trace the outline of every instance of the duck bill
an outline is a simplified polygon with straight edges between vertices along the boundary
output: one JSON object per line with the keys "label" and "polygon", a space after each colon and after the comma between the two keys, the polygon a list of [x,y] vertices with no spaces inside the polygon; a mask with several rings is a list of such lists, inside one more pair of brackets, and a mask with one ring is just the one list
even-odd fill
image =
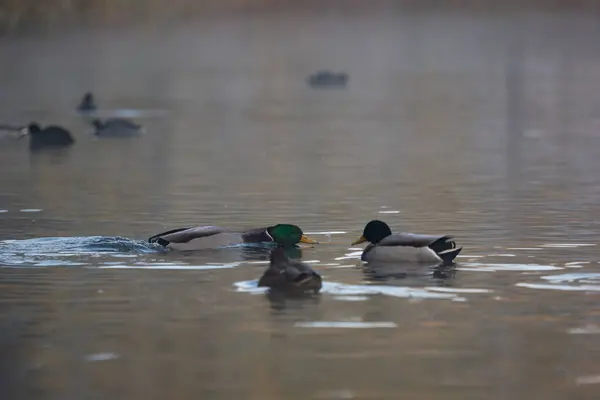
{"label": "duck bill", "polygon": [[311,239],[304,235],[302,235],[300,241],[300,243],[311,244],[318,244],[318,242],[312,239]]}
{"label": "duck bill", "polygon": [[352,246],[366,242],[368,240],[363,236],[361,236],[361,237],[352,243],[351,246]]}

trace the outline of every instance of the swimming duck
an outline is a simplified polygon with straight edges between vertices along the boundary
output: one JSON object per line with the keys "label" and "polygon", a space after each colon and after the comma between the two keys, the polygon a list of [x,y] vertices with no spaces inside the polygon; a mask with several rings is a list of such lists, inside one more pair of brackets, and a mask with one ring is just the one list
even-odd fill
{"label": "swimming duck", "polygon": [[147,240],[151,243],[156,243],[166,248],[174,250],[185,251],[216,248],[218,247],[229,246],[246,243],[275,243],[285,246],[292,246],[298,243],[314,244],[319,243],[306,237],[298,226],[289,224],[278,224],[270,227],[252,229],[241,232],[234,232],[224,228],[213,226],[188,227],[175,229],[152,236]]}
{"label": "swimming duck", "polygon": [[77,108],[77,111],[84,113],[87,113],[91,112],[96,111],[96,106],[94,100],[93,94],[90,92],[85,93],[85,94]]}
{"label": "swimming duck", "polygon": [[451,236],[428,235],[409,233],[404,232],[393,234],[390,228],[385,222],[378,220],[372,220],[365,227],[362,236],[351,245],[359,244],[365,242],[369,242],[369,244],[364,250],[361,256],[361,260],[366,261],[397,262],[421,262],[425,263],[434,262],[446,264],[452,264],[454,259],[461,251],[463,247],[457,247]]}
{"label": "swimming duck", "polygon": [[345,86],[348,80],[348,75],[344,72],[337,73],[326,70],[321,70],[309,76],[307,80],[309,85],[313,87],[340,87]]}
{"label": "swimming duck", "polygon": [[279,246],[272,250],[270,256],[270,264],[258,282],[258,287],[268,287],[273,290],[309,292],[317,293],[322,287],[322,277],[308,265],[296,260],[292,260],[288,258],[283,247]]}
{"label": "swimming duck", "polygon": [[92,124],[95,128],[94,134],[98,136],[129,136],[139,134],[142,130],[142,126],[138,124],[132,122],[126,119],[120,118],[110,118],[103,122],[98,119],[93,119]]}
{"label": "swimming duck", "polygon": [[62,127],[51,125],[42,129],[40,125],[35,122],[31,122],[23,131],[22,136],[29,134],[30,139],[29,146],[31,150],[35,150],[48,147],[66,147],[72,145],[75,141],[70,132]]}

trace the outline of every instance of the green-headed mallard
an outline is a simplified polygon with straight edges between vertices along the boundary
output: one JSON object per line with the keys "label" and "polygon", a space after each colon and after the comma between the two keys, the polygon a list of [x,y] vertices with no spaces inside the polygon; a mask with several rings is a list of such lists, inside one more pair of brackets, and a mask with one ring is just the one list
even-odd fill
{"label": "green-headed mallard", "polygon": [[425,263],[436,262],[442,262],[445,264],[452,264],[454,259],[461,251],[463,247],[457,247],[451,236],[445,235],[428,235],[408,233],[399,233],[393,234],[390,228],[385,222],[377,220],[372,220],[365,227],[362,236],[351,245],[354,245],[365,242],[369,242],[369,244],[364,250],[361,256],[361,260],[366,261],[397,262],[421,262]]}
{"label": "green-headed mallard", "polygon": [[75,141],[70,132],[62,127],[56,126],[48,126],[42,129],[39,124],[33,122],[28,125],[26,130],[24,130],[24,135],[28,134],[30,139],[29,146],[31,150],[36,150],[48,147],[66,147],[72,145]]}
{"label": "green-headed mallard", "polygon": [[258,283],[258,287],[268,287],[274,290],[298,292],[318,292],[322,286],[322,277],[317,273],[308,265],[296,260],[289,259],[285,253],[283,247],[279,246],[272,250],[270,256],[270,264]]}
{"label": "green-headed mallard", "polygon": [[285,246],[291,246],[301,243],[313,244],[319,243],[306,237],[298,226],[289,224],[279,224],[269,227],[253,229],[241,232],[234,232],[227,229],[215,226],[186,227],[172,230],[155,235],[147,240],[151,243],[156,243],[170,249],[184,251],[217,248],[219,247],[236,245],[246,243],[257,243],[270,242]]}

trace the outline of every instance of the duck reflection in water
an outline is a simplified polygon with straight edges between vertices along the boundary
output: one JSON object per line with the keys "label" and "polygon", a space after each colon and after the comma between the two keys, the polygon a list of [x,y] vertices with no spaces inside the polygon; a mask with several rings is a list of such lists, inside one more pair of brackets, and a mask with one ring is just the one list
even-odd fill
{"label": "duck reflection in water", "polygon": [[455,277],[456,270],[454,265],[449,266],[442,263],[425,266],[421,265],[380,263],[374,262],[369,262],[362,267],[365,278],[372,282],[386,282],[390,283],[396,280],[402,280],[402,285],[430,285],[434,284],[440,286],[452,286],[452,282]]}

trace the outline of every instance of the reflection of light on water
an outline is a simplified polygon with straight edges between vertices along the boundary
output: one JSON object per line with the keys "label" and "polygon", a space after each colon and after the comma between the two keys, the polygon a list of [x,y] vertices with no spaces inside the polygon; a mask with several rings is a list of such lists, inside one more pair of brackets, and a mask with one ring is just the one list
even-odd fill
{"label": "reflection of light on water", "polygon": [[494,291],[489,289],[467,288],[460,288],[440,287],[424,287],[425,290],[440,292],[459,293],[490,293]]}
{"label": "reflection of light on water", "polygon": [[[374,285],[355,285],[332,282],[323,282],[321,290],[321,294],[327,294],[334,295],[337,300],[343,300],[347,296],[351,296],[350,301],[357,301],[369,298],[365,295],[381,295],[400,298],[421,299],[443,299],[455,301],[466,301],[466,299],[454,294],[452,289],[441,290],[437,290],[437,293],[432,290],[398,286]],[[258,280],[234,282],[237,291],[255,294],[266,292],[267,288],[257,286]],[[489,291],[482,289],[456,289],[455,292],[474,293],[484,293]],[[438,293],[444,291],[449,293]]]}
{"label": "reflection of light on water", "polygon": [[40,212],[43,210],[41,209],[21,209],[20,212],[33,213]]}
{"label": "reflection of light on water", "polygon": [[358,251],[354,251],[349,253],[346,253],[344,256],[338,257],[335,258],[336,261],[350,259],[360,259],[362,254],[362,250]]}
{"label": "reflection of light on water", "polygon": [[600,334],[600,326],[596,325],[586,325],[586,326],[568,329],[567,332],[570,334]]}
{"label": "reflection of light on water", "polygon": [[[600,273],[571,273],[545,276],[539,277],[542,279],[551,283],[517,283],[516,286],[537,289],[541,289],[565,291],[595,291],[593,292],[600,291]],[[564,283],[579,283],[574,285],[568,285]]]}
{"label": "reflection of light on water", "polygon": [[550,281],[554,283],[569,282],[573,282],[581,280],[587,280],[593,283],[593,279],[600,279],[600,273],[569,273],[565,274],[542,276],[541,279]]}
{"label": "reflection of light on water", "polygon": [[294,324],[295,327],[310,328],[352,328],[356,329],[375,328],[396,328],[397,324],[393,322],[367,322],[345,321],[312,321],[310,322],[298,322]]}
{"label": "reflection of light on water", "polygon": [[533,289],[544,289],[564,291],[600,291],[600,285],[589,285],[573,286],[569,285],[547,284],[523,283],[518,283],[514,286],[530,288]]}
{"label": "reflection of light on water", "polygon": [[205,270],[224,269],[233,268],[239,266],[242,262],[233,262],[235,263],[220,264],[210,265],[212,264],[202,265],[168,265],[146,264],[124,265],[107,265],[95,267],[101,269],[133,269],[156,270]]}
{"label": "reflection of light on water", "polygon": [[394,210],[382,210],[377,213],[384,214],[396,214],[400,213],[400,211]]}
{"label": "reflection of light on water", "polygon": [[168,114],[167,110],[154,109],[156,110],[147,109],[149,110],[137,109],[101,109],[89,114],[90,116],[107,118],[110,117],[133,118],[143,118],[163,116]]}
{"label": "reflection of light on water", "polygon": [[497,263],[499,264],[491,263],[464,263],[460,265],[462,266],[456,268],[457,270],[468,271],[493,271],[491,272],[500,271],[534,271],[557,270],[563,269],[565,268],[548,265],[528,264],[515,264]]}
{"label": "reflection of light on water", "polygon": [[544,244],[539,246],[539,247],[546,248],[572,248],[590,246],[595,246],[595,244],[583,243],[557,243],[553,244]]}
{"label": "reflection of light on water", "polygon": [[600,375],[594,375],[592,376],[585,376],[577,377],[575,382],[579,385],[594,384],[600,384]]}
{"label": "reflection of light on water", "polygon": [[368,300],[368,297],[366,296],[334,296],[333,299],[343,301],[364,301]]}
{"label": "reflection of light on water", "polygon": [[318,232],[305,232],[306,235],[332,235],[341,234],[345,234],[348,232],[342,231],[322,231]]}
{"label": "reflection of light on water", "polygon": [[119,358],[120,356],[115,353],[108,352],[104,353],[98,353],[86,355],[84,358],[85,360],[90,362],[105,361]]}

